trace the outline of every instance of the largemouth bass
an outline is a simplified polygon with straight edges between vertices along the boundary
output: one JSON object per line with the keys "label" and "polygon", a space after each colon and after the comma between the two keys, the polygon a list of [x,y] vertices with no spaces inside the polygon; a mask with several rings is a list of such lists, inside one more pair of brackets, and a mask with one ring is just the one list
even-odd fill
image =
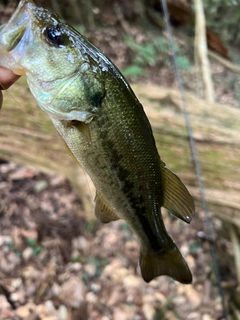
{"label": "largemouth bass", "polygon": [[189,223],[194,215],[194,203],[187,189],[177,176],[167,168],[157,151],[151,127],[142,107],[129,85],[116,67],[102,52],[55,14],[43,8],[38,8],[31,0],[22,0],[9,22],[0,29],[0,65],[10,69],[18,75],[26,75],[29,87],[39,106],[46,112],[65,143],[72,156],[83,168],[91,178],[96,188],[96,200],[95,213],[97,218],[104,223],[123,218],[136,234],[140,244],[140,266],[143,279],[147,282],[160,275],[167,275],[182,283],[190,283],[192,279],[191,273],[179,250],[165,229],[161,214],[161,207],[164,207],[174,215]]}

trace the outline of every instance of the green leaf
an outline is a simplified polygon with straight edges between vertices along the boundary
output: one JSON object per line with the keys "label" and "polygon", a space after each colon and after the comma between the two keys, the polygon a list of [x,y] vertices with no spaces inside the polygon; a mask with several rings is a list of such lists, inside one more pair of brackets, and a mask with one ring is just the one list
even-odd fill
{"label": "green leaf", "polygon": [[126,68],[127,69],[122,70],[123,75],[127,77],[128,76],[141,76],[145,75],[145,73],[142,69],[142,68],[136,65],[132,65]]}
{"label": "green leaf", "polygon": [[176,58],[177,66],[181,69],[189,69],[191,68],[191,64],[189,60],[184,56],[177,56]]}
{"label": "green leaf", "polygon": [[33,238],[27,238],[26,241],[29,247],[34,248],[37,244],[35,239]]}
{"label": "green leaf", "polygon": [[88,232],[92,232],[93,231],[95,226],[94,222],[90,221],[86,223],[85,228]]}
{"label": "green leaf", "polygon": [[33,248],[33,251],[32,256],[36,256],[42,252],[43,248],[41,246],[37,246]]}

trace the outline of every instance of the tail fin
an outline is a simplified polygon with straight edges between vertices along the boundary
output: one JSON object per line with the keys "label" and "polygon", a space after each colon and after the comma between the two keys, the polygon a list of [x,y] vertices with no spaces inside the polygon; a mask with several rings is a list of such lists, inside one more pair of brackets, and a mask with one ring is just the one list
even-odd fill
{"label": "tail fin", "polygon": [[146,282],[150,282],[154,278],[162,275],[166,275],[184,284],[188,284],[192,282],[192,275],[189,269],[187,264],[181,254],[176,245],[174,247],[167,250],[163,250],[156,252],[151,249],[149,249],[145,254],[141,248],[140,255],[140,264],[142,276]]}

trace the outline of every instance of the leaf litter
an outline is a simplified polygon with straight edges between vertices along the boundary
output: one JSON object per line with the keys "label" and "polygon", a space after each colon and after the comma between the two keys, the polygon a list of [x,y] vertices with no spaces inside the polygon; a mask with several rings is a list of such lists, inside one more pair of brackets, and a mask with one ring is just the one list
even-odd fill
{"label": "leaf litter", "polygon": [[[117,221],[104,225],[92,220],[85,220],[80,198],[67,180],[59,176],[49,176],[29,168],[12,163],[4,163],[0,165],[0,313],[0,319],[54,320],[85,319],[95,320],[120,319],[143,320],[166,319],[221,319],[222,309],[211,267],[211,258],[207,242],[197,236],[199,228],[203,227],[203,219],[201,211],[190,226],[184,227],[184,223],[166,214],[164,220],[167,228],[179,246],[193,273],[194,279],[193,284],[185,286],[165,277],[160,277],[147,284],[141,278],[138,265],[139,248],[133,234],[124,221]],[[222,241],[221,246],[225,245]]]}

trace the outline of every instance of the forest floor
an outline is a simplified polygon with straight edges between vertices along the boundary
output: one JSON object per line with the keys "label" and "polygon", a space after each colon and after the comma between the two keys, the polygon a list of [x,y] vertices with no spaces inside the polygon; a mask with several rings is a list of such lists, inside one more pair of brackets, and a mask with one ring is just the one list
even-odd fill
{"label": "forest floor", "polygon": [[[160,277],[147,284],[141,278],[138,265],[139,248],[134,236],[124,221],[118,221],[103,225],[94,220],[86,221],[81,205],[81,197],[73,189],[67,180],[59,176],[50,176],[13,163],[0,163],[0,214],[1,222],[0,245],[0,319],[55,320],[108,320],[155,320],[159,319],[173,320],[178,319],[199,320],[222,319],[222,307],[212,269],[212,261],[208,242],[197,235],[205,232],[203,212],[199,211],[189,227],[183,228],[183,222],[174,220],[168,215],[164,213],[164,222],[171,235],[177,243],[193,274],[193,285],[182,285],[166,277]],[[229,287],[235,286],[233,258],[225,246],[230,246],[228,239],[221,239],[217,247],[225,257],[221,266],[223,279]],[[216,217],[213,223],[219,228],[222,224]]]}
{"label": "forest floor", "polygon": [[[209,244],[204,236],[205,229],[203,212],[199,209],[191,225],[183,230],[183,222],[174,220],[164,212],[164,222],[187,262],[193,274],[193,285],[182,285],[166,277],[160,277],[147,284],[141,278],[138,265],[139,248],[134,236],[124,221],[117,221],[103,226],[95,220],[86,220],[82,207],[81,197],[64,177],[47,175],[30,168],[1,160],[0,165],[0,320],[8,320],[112,320],[184,320],[211,320],[224,319],[221,300],[213,270],[213,265]],[[135,51],[130,49],[123,36],[119,36],[118,30],[110,26],[103,30],[95,32],[92,39],[112,60],[122,70],[134,64],[135,55],[139,55],[144,44],[151,46],[152,40],[159,37],[156,32],[144,35],[136,28],[131,28],[131,37],[139,45]],[[217,237],[216,247],[220,256],[220,269],[225,296],[227,306],[236,285],[233,255],[229,239],[221,221],[213,217]],[[131,74],[128,80],[138,82],[152,82],[162,86],[177,88],[177,84],[170,66],[169,54],[161,55],[156,51],[156,59],[150,63],[141,64],[139,76]],[[238,90],[240,81],[238,75],[231,73],[216,63],[212,63],[212,69],[217,98],[222,103],[227,103],[239,108]],[[182,69],[183,81],[186,89],[196,92],[198,82],[195,69],[191,65],[190,47],[178,40],[178,44],[182,51],[180,55],[189,58]]]}

